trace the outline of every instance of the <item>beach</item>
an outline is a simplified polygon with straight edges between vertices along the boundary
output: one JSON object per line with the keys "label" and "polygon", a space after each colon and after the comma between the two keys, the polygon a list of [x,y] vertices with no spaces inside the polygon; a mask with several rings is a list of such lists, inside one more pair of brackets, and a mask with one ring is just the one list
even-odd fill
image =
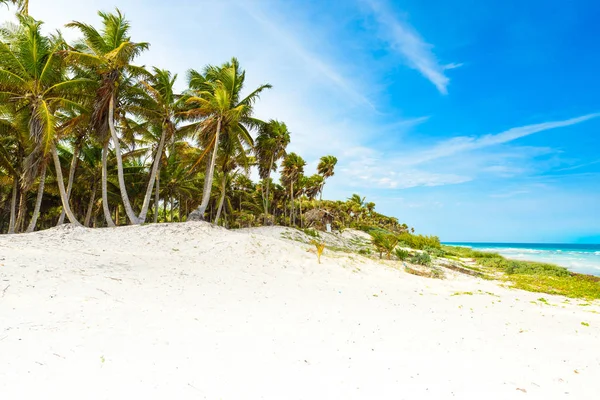
{"label": "beach", "polygon": [[445,281],[406,274],[398,262],[367,258],[356,254],[326,250],[319,265],[312,247],[292,240],[278,226],[231,231],[201,222],[96,229],[76,228],[67,225],[33,234],[0,236],[0,392],[5,399],[53,398],[74,399],[165,398],[188,399],[550,399],[595,399],[600,391],[600,352],[600,303],[510,289],[496,282],[447,271]]}

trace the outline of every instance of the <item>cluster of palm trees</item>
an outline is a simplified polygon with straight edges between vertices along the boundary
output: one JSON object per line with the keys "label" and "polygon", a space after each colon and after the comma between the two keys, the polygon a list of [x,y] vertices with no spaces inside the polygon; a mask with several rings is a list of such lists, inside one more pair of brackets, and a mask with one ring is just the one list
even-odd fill
{"label": "cluster of palm trees", "polygon": [[[302,211],[325,205],[321,198],[325,181],[334,175],[337,159],[331,155],[321,158],[316,175],[304,176],[306,162],[297,154],[286,150],[290,142],[290,133],[285,123],[276,120],[262,121],[253,116],[254,105],[262,93],[271,88],[267,83],[244,95],[245,73],[235,58],[221,65],[208,65],[202,71],[189,70],[186,91],[176,92],[176,74],[157,68],[148,69],[134,64],[136,57],[149,49],[149,43],[132,41],[129,22],[118,9],[113,13],[99,12],[101,27],[75,21],[65,25],[81,32],[81,41],[67,43],[60,34],[46,35],[41,31],[42,23],[28,15],[28,0],[0,0],[1,3],[18,5],[18,23],[5,26],[0,32],[0,233],[28,232],[68,222],[76,225],[101,226],[204,219],[230,227],[265,223],[303,226]],[[252,167],[258,168],[260,182],[254,183],[248,176]],[[280,171],[280,184],[273,181],[272,174]]]}

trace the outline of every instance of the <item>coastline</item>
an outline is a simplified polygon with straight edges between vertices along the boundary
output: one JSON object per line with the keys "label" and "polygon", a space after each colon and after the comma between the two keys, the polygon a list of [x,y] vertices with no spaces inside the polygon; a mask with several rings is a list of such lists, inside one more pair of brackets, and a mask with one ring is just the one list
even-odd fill
{"label": "coastline", "polygon": [[553,264],[564,267],[575,273],[587,275],[600,276],[600,245],[596,244],[564,244],[542,243],[507,243],[485,242],[444,242],[443,245],[458,247],[465,247],[472,248],[473,250],[496,253],[508,259],[521,261],[538,262]]}

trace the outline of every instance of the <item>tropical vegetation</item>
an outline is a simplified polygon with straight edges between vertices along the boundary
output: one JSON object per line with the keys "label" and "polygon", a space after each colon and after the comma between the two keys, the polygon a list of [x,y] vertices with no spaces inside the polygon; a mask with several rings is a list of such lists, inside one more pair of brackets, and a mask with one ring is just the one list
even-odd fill
{"label": "tropical vegetation", "polygon": [[[202,220],[232,228],[274,224],[324,230],[345,228],[384,229],[397,233],[408,232],[409,228],[396,219],[375,213],[375,205],[355,194],[346,201],[323,200],[323,189],[334,174],[338,159],[330,154],[321,157],[313,174],[306,174],[306,162],[302,156],[288,150],[293,137],[286,123],[275,118],[263,121],[254,114],[255,106],[260,97],[272,89],[269,83],[247,88],[246,73],[237,59],[188,71],[183,90],[178,90],[180,77],[167,69],[142,67],[137,63],[139,55],[150,50],[150,44],[131,36],[131,25],[121,11],[99,12],[97,22],[66,21],[65,28],[78,32],[80,40],[67,42],[60,33],[46,34],[42,22],[29,15],[29,1],[5,0],[0,3],[17,11],[17,24],[5,24],[0,34],[0,233],[21,233],[53,227],[67,222],[88,227],[112,227],[117,225]],[[251,180],[253,170],[258,172],[258,181]]]}

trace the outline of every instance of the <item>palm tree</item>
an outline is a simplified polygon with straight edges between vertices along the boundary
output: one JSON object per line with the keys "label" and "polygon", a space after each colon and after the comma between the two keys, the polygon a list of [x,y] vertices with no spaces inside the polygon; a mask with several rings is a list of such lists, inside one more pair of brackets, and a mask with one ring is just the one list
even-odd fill
{"label": "palm tree", "polygon": [[347,200],[348,209],[355,217],[358,222],[359,218],[365,205],[365,197],[361,198],[359,194],[354,194]]}
{"label": "palm tree", "polygon": [[145,222],[148,211],[154,185],[157,180],[160,163],[164,153],[165,141],[173,139],[176,129],[175,117],[177,104],[177,96],[175,93],[174,86],[178,75],[172,75],[170,71],[154,68],[152,77],[147,81],[141,81],[139,87],[135,88],[132,92],[134,98],[130,100],[131,105],[127,106],[126,110],[144,118],[156,127],[160,132],[160,138],[157,146],[141,211],[139,218],[140,222]]}
{"label": "palm tree", "polygon": [[12,4],[18,6],[19,10],[19,12],[23,15],[27,15],[29,14],[28,9],[29,11],[29,0],[0,0],[0,4],[7,4],[5,5]]}
{"label": "palm tree", "polygon": [[305,193],[310,200],[314,200],[321,190],[323,184],[324,178],[320,175],[316,174],[306,178]]}
{"label": "palm tree", "polygon": [[292,152],[287,155],[284,159],[282,164],[283,168],[282,173],[282,180],[287,186],[288,184],[290,189],[291,207],[291,219],[292,225],[295,225],[295,218],[294,195],[294,184],[297,183],[304,172],[304,167],[307,163],[300,156]]}
{"label": "palm tree", "polygon": [[367,210],[368,211],[370,216],[372,216],[376,205],[374,202],[369,202],[365,204],[365,206]]}
{"label": "palm tree", "polygon": [[334,169],[337,163],[337,158],[331,155],[321,157],[319,164],[318,164],[317,168],[318,172],[324,179],[321,187],[320,196],[320,200],[322,200],[322,195],[323,189],[325,182],[325,180],[333,176],[334,176]]}
{"label": "palm tree", "polygon": [[27,230],[32,231],[35,227],[42,199],[48,155],[50,152],[54,163],[62,205],[71,223],[80,224],[70,209],[64,185],[60,161],[56,150],[57,130],[56,111],[60,108],[82,108],[74,99],[82,97],[85,89],[90,87],[91,82],[85,78],[69,79],[64,69],[64,61],[57,52],[65,46],[61,37],[46,37],[41,34],[41,23],[30,17],[19,15],[20,25],[12,30],[5,30],[0,45],[0,100],[15,104],[21,115],[27,121],[30,139],[33,146],[25,161],[24,169],[23,189],[27,190],[39,172],[41,177],[32,221]]}
{"label": "palm tree", "polygon": [[270,212],[269,202],[270,180],[271,172],[277,169],[277,162],[286,155],[286,149],[290,142],[290,133],[285,123],[275,120],[271,120],[266,124],[260,126],[254,149],[258,163],[259,176],[263,181],[263,195],[264,211],[267,216]]}
{"label": "palm tree", "polygon": [[218,148],[221,144],[221,132],[239,137],[242,142],[252,146],[252,139],[248,129],[259,126],[262,122],[252,117],[254,103],[265,89],[272,88],[269,84],[261,85],[244,98],[240,98],[245,79],[245,72],[241,71],[237,59],[233,58],[231,61],[219,67],[211,66],[206,67],[203,75],[193,70],[189,72],[189,82],[190,90],[186,98],[187,109],[180,115],[186,120],[195,122],[186,128],[195,131],[205,149],[204,155],[211,151],[207,163],[202,201],[199,207],[188,216],[188,220],[203,220],[206,209],[209,203]]}
{"label": "palm tree", "polygon": [[18,170],[22,160],[22,147],[20,137],[20,130],[14,118],[14,113],[3,109],[0,119],[0,166],[8,177],[12,180],[11,189],[11,194],[10,213],[8,229],[9,234],[15,233],[16,229],[16,205],[19,186],[20,175]]}
{"label": "palm tree", "polygon": [[221,181],[220,194],[217,213],[214,222],[218,224],[226,195],[226,187],[228,183],[231,183],[231,179],[229,179],[229,175],[237,169],[240,168],[247,174],[249,174],[250,162],[243,142],[240,137],[228,131],[225,131],[221,141],[221,150],[217,157],[217,163],[221,172]]}
{"label": "palm tree", "polygon": [[131,64],[136,57],[149,48],[149,44],[144,42],[138,43],[132,42],[129,35],[130,25],[118,8],[114,14],[99,12],[103,27],[100,32],[92,26],[78,21],[71,22],[65,26],[78,29],[83,36],[83,41],[70,50],[69,54],[72,60],[80,66],[96,73],[100,82],[96,95],[92,117],[92,124],[98,136],[99,141],[103,144],[103,161],[102,195],[105,218],[109,226],[114,226],[108,205],[107,190],[107,172],[106,168],[109,143],[112,138],[117,160],[117,170],[121,195],[126,214],[132,224],[138,224],[142,222],[135,214],[130,202],[125,183],[120,143],[114,126],[116,110],[120,102],[126,75],[134,76],[147,75],[146,71]]}
{"label": "palm tree", "polygon": [[[57,119],[59,126],[57,130],[62,137],[70,137],[72,142],[71,146],[73,150],[71,156],[71,160],[67,184],[67,201],[70,201],[72,191],[74,182],[75,174],[79,161],[80,152],[85,140],[89,133],[89,112],[76,109],[72,110],[65,110],[59,113]],[[66,214],[66,211],[62,209],[57,225],[63,225]]]}

